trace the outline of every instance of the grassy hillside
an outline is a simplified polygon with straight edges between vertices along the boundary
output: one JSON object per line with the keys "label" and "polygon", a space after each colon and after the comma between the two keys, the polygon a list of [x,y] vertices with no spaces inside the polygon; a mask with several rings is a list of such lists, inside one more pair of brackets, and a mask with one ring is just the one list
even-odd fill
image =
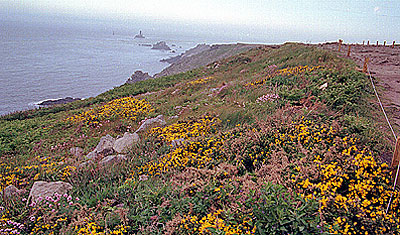
{"label": "grassy hillside", "polygon": [[[93,98],[60,106],[11,114],[0,118],[0,190],[11,184],[24,191],[18,196],[1,199],[0,231],[18,234],[382,234],[395,234],[399,232],[399,203],[396,190],[392,208],[388,214],[384,214],[391,191],[389,170],[384,158],[392,153],[391,143],[379,117],[378,111],[371,101],[373,94],[366,75],[356,71],[354,63],[317,48],[295,44],[286,44],[276,48],[261,47],[189,72],[121,86]],[[68,151],[72,147],[82,147],[85,155],[94,149],[102,136],[109,134],[114,137],[135,131],[143,119],[155,117],[161,113],[166,117],[167,125],[140,134],[140,141],[129,152],[126,160],[106,168],[97,163],[79,166],[86,161],[85,157],[75,157]],[[39,180],[70,182],[74,189],[56,202],[46,198],[40,203],[26,202],[32,183]],[[176,148],[170,143],[178,139],[183,140]]]}

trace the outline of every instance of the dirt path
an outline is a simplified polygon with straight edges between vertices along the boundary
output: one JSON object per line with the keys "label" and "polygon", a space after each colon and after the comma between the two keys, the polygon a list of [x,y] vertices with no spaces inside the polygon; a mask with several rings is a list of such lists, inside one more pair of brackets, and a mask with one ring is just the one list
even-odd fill
{"label": "dirt path", "polygon": [[[376,78],[376,86],[383,89],[379,89],[378,92],[382,100],[384,107],[395,130],[397,136],[400,136],[400,61],[400,46],[396,44],[395,48],[388,46],[384,47],[383,45],[378,46],[374,45],[367,46],[351,44],[351,51],[350,58],[357,63],[357,64],[362,70],[365,58],[366,57],[370,57],[368,66],[373,77]],[[320,48],[331,50],[338,52],[339,43],[328,43],[319,45]],[[346,45],[342,45],[340,54],[347,58],[348,47],[347,43]]]}

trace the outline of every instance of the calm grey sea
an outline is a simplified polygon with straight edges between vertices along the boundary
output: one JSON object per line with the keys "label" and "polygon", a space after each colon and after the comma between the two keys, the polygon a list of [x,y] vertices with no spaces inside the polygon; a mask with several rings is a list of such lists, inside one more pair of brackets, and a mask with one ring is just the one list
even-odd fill
{"label": "calm grey sea", "polygon": [[[0,22],[0,115],[6,114],[13,111],[35,108],[35,103],[43,100],[70,97],[86,98],[95,96],[112,88],[123,84],[134,71],[139,69],[152,74],[159,72],[169,64],[159,62],[160,59],[176,55],[200,42],[192,39],[186,39],[173,34],[163,35],[143,30],[146,39],[134,39],[134,35],[138,33],[139,28],[132,27],[132,31],[123,31],[116,27],[95,27],[88,25],[81,26],[77,24],[59,24],[7,22]],[[171,52],[152,50],[148,47],[139,46],[143,43],[154,43],[164,39],[168,45],[174,44],[175,55]]]}

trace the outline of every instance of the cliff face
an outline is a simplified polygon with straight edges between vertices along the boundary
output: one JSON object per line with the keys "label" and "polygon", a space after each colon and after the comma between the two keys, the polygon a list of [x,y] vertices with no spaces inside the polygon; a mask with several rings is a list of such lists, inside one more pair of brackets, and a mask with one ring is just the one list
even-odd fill
{"label": "cliff face", "polygon": [[233,56],[240,53],[251,49],[260,46],[256,44],[241,44],[226,44],[212,45],[200,44],[193,48],[188,50],[184,53],[178,56],[162,60],[164,62],[172,63],[171,65],[163,70],[159,73],[154,76],[155,78],[165,76],[176,74],[181,72],[185,72],[199,67],[204,66],[218,60]]}

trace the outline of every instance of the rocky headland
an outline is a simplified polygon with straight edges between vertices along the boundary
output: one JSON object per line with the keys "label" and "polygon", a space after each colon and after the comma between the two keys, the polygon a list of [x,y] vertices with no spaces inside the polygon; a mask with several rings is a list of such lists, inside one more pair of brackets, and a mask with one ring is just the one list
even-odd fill
{"label": "rocky headland", "polygon": [[41,102],[36,105],[41,106],[50,106],[62,104],[65,104],[80,100],[81,100],[81,98],[77,98],[67,97],[66,98],[54,99],[46,100]]}

